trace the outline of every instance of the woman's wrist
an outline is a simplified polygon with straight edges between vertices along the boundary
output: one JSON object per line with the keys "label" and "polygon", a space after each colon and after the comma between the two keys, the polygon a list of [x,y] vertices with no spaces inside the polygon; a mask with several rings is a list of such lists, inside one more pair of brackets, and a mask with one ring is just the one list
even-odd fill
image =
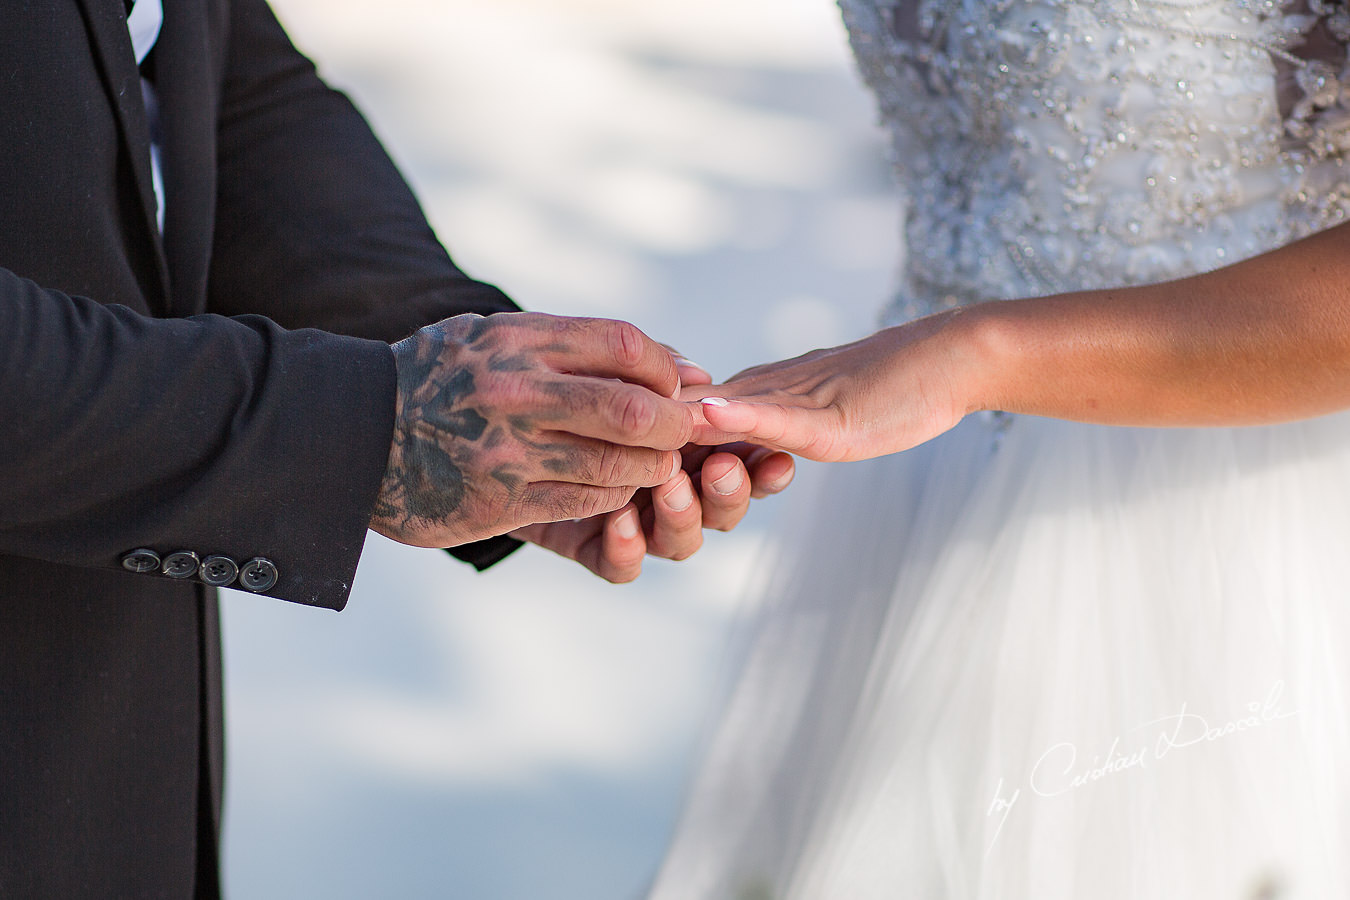
{"label": "woman's wrist", "polygon": [[960,415],[986,410],[1015,409],[1010,389],[1025,342],[1014,319],[1005,314],[1001,300],[964,307],[938,314],[939,324],[933,338],[940,342],[956,409]]}
{"label": "woman's wrist", "polygon": [[1129,415],[1134,406],[1151,402],[1151,396],[1134,396],[1143,384],[1137,369],[1150,354],[1137,329],[1125,327],[1105,308],[1110,298],[1102,295],[1066,294],[1045,297],[986,302],[962,309],[955,326],[964,362],[970,410],[993,410],[1087,421],[1112,422],[1117,415]]}

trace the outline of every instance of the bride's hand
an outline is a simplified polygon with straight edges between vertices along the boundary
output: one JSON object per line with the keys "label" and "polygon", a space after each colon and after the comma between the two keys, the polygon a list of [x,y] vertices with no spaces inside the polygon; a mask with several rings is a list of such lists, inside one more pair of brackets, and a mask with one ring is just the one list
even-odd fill
{"label": "bride's hand", "polygon": [[722,443],[740,439],[822,461],[860,460],[904,450],[945,432],[977,406],[979,365],[967,342],[958,337],[959,310],[929,317],[878,332],[857,342],[746,370],[722,385],[702,385],[682,390],[683,399],[702,399],[709,428],[695,439],[700,443]]}

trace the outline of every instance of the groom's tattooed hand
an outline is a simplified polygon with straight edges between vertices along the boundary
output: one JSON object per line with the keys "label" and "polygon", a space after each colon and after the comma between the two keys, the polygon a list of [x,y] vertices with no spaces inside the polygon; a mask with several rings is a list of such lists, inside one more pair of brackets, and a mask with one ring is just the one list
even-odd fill
{"label": "groom's tattooed hand", "polygon": [[690,438],[695,418],[688,406],[669,399],[677,390],[678,376],[668,351],[626,323],[518,313],[487,317],[459,316],[428,327],[394,346],[398,370],[396,418],[388,465],[372,520],[372,529],[402,542],[424,546],[451,546],[509,531],[527,524],[588,517],[624,506],[637,488],[661,485],[679,466],[678,448]]}

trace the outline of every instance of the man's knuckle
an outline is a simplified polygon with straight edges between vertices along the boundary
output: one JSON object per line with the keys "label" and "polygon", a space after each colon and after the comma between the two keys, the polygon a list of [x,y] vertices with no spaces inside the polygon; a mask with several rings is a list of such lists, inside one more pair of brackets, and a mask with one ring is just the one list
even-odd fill
{"label": "man's knuckle", "polygon": [[608,323],[610,347],[615,360],[621,367],[630,368],[638,366],[643,359],[646,342],[645,335],[635,326],[628,322],[612,321]]}
{"label": "man's knuckle", "polygon": [[609,470],[613,464],[608,457],[608,445],[601,444],[593,447],[587,447],[567,455],[561,466],[567,470],[569,479],[584,485],[602,485],[609,484]]}
{"label": "man's knuckle", "polygon": [[617,492],[611,489],[598,488],[589,486],[581,486],[576,497],[577,518],[588,518],[608,513],[620,508],[627,502],[627,498],[618,496]]}
{"label": "man's knuckle", "polygon": [[532,485],[528,495],[528,505],[532,510],[531,514],[540,517],[540,521],[557,521],[587,518],[595,514],[596,505],[591,495],[592,489],[585,485],[562,482],[556,482],[545,485]]}
{"label": "man's knuckle", "polygon": [[550,514],[557,520],[588,517],[584,496],[581,486],[567,484],[559,485],[547,493]]}
{"label": "man's knuckle", "polygon": [[514,313],[507,314],[506,319],[519,328],[529,330],[556,330],[560,323],[564,321],[561,317],[545,313],[529,311],[522,311]]}
{"label": "man's knuckle", "polygon": [[593,477],[586,479],[592,483],[603,485],[616,485],[625,483],[622,478],[626,468],[627,454],[624,448],[611,443],[603,443],[600,448],[592,458],[594,467]]}
{"label": "man's knuckle", "polygon": [[572,346],[575,342],[578,334],[583,327],[580,323],[585,321],[572,317],[544,314],[533,314],[533,318],[527,323],[528,327],[522,331],[522,337],[542,346],[555,348]]}
{"label": "man's knuckle", "polygon": [[539,394],[533,376],[527,372],[505,372],[485,373],[482,377],[482,382],[479,392],[493,408],[513,412],[530,409],[538,404]]}
{"label": "man's knuckle", "polygon": [[568,485],[556,484],[529,484],[519,491],[511,504],[514,517],[524,522],[538,523],[559,521],[573,517],[567,512],[569,504],[564,492]]}
{"label": "man's knuckle", "polygon": [[632,438],[641,439],[647,437],[655,427],[657,422],[657,414],[654,406],[650,399],[634,391],[616,391],[611,395],[610,408],[610,417],[621,433]]}

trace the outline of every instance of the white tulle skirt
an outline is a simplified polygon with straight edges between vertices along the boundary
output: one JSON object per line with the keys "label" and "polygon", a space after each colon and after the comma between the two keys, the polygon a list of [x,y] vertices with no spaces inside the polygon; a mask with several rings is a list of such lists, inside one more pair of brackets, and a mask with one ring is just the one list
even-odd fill
{"label": "white tulle skirt", "polygon": [[880,460],[829,467],[815,493],[797,498],[761,614],[651,897],[655,900],[967,900],[1167,900],[1328,900],[1350,895],[1350,418],[1340,415],[1278,427],[1211,430],[1118,429],[1038,419],[974,417],[924,447]]}

